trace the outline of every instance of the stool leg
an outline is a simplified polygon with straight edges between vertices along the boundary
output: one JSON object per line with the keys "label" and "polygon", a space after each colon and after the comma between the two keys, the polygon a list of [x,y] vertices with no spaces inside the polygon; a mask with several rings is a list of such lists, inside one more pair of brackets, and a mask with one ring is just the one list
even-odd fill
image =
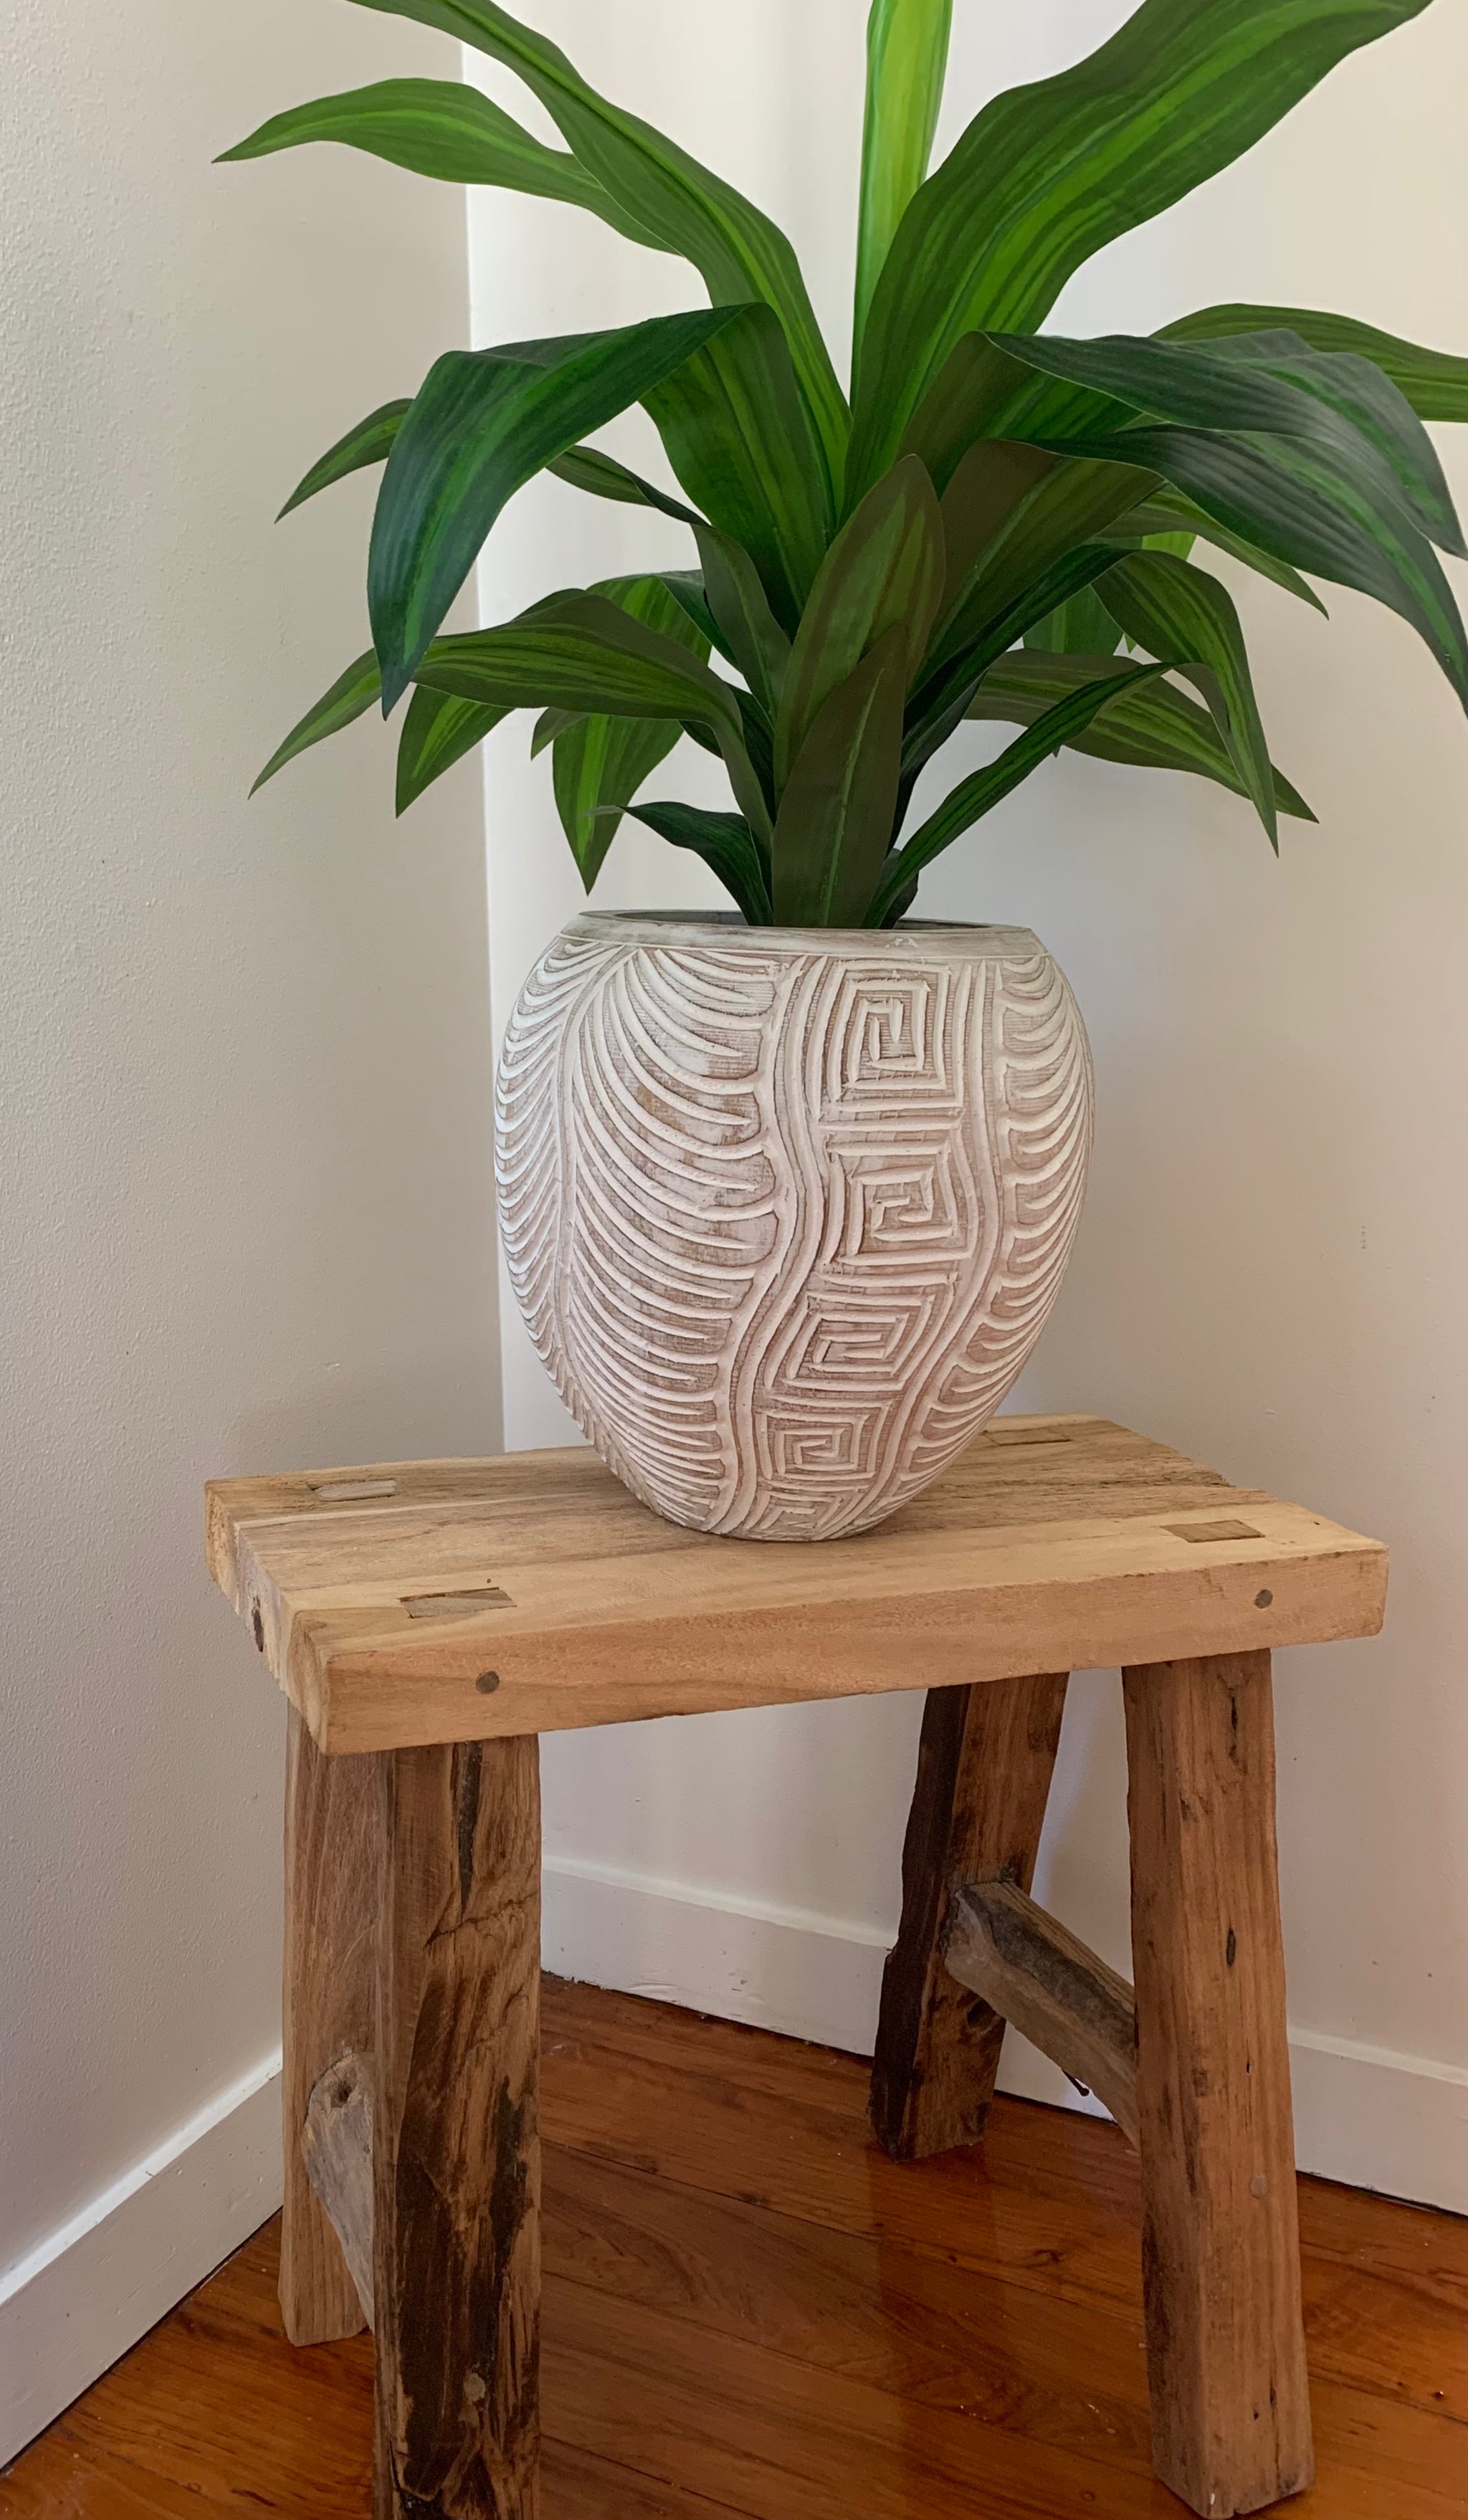
{"label": "stool leg", "polygon": [[384,1754],[379,1761],[382,1864],[378,1949],[374,2145],[378,2520],[533,2520],[537,2510],[540,2162],[538,2134],[540,1840],[538,1741],[528,1737]]}
{"label": "stool leg", "polygon": [[878,2138],[893,2157],[910,2162],[980,2140],[992,2095],[1005,2027],[1001,2018],[949,1976],[941,1957],[952,1881],[1008,1877],[1028,1892],[1032,1882],[1059,1739],[1069,1675],[1055,1674],[929,1692],[903,1856],[903,1908],[898,1939],[886,1964],[871,2092],[871,2117]]}
{"label": "stool leg", "polygon": [[280,2295],[287,2335],[298,2347],[354,2335],[368,2323],[334,2229],[307,2178],[299,2142],[310,2097],[319,2078],[348,2050],[369,2055],[372,2044],[377,1764],[373,1755],[324,1758],[294,1706],[289,1719],[285,1829],[285,1952],[283,1997],[283,2144],[285,2181]]}
{"label": "stool leg", "polygon": [[1163,2481],[1208,2520],[1254,2511],[1307,2487],[1313,2468],[1302,2311],[1295,2160],[1276,1860],[1271,1658],[1259,1652],[1133,1669],[1125,1672],[1146,2318],[1155,2466]]}

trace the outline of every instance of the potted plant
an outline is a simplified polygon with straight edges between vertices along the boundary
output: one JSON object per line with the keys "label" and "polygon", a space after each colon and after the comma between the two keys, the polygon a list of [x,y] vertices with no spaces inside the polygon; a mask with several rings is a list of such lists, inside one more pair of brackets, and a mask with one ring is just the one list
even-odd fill
{"label": "potted plant", "polygon": [[[1234,160],[1349,53],[1417,15],[1426,0],[1150,0],[1087,61],[989,103],[930,175],[952,0],[873,0],[858,235],[853,377],[842,389],[789,241],[757,208],[662,134],[589,88],[558,47],[490,0],[361,0],[454,34],[521,76],[567,143],[548,149],[471,86],[411,78],[312,102],[264,124],[231,158],[336,139],[446,182],[494,184],[573,202],[703,276],[711,306],[604,333],[444,354],[416,392],[363,419],[310,470],[288,509],[363,466],[385,463],[367,564],[372,644],[285,740],[261,779],[372,706],[406,703],[396,765],[400,811],[515,709],[534,708],[566,833],[589,890],[624,812],[710,864],[736,906],[723,920],[582,917],[541,958],[511,1019],[498,1084],[498,1181],[513,1282],[540,1354],[603,1458],[659,1511],[700,1529],[767,1538],[838,1536],[877,1522],[937,1475],[1001,1403],[1054,1301],[1082,1198],[1091,1129],[1090,1058],[1066,981],[1030,933],[912,922],[922,872],[1061,746],[1217,781],[1251,804],[1277,849],[1278,817],[1313,818],[1268,756],[1234,602],[1197,553],[1219,550],[1314,605],[1313,576],[1369,592],[1414,624],[1468,705],[1468,643],[1434,546],[1463,554],[1462,534],[1423,419],[1468,419],[1468,365],[1330,313],[1247,305],[1206,308],[1148,338],[1061,338],[1040,329],[1063,285],[1089,255]],[[509,623],[451,637],[440,626],[505,502],[544,469],[586,495],[653,508],[687,525],[696,566],[555,592]],[[638,800],[645,782],[684,734],[724,762],[730,810]],[[919,814],[915,785],[967,718],[1017,724],[1007,748]],[[679,494],[643,478],[586,441],[633,403],[651,414]]]}

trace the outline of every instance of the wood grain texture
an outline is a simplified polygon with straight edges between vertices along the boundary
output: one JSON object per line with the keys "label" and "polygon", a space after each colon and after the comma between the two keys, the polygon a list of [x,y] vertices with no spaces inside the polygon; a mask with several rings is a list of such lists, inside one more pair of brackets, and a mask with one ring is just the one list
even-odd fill
{"label": "wood grain texture", "polygon": [[331,2223],[309,2180],[300,2144],[312,2094],[325,2072],[349,2051],[370,2054],[373,2031],[373,1934],[376,1906],[377,1764],[373,1759],[325,1760],[295,1708],[289,1719],[285,1827],[285,1936],[283,1977],[283,2139],[285,2201],[281,2263],[281,2301],[288,2335],[300,2346],[351,2336],[364,2326],[362,2306]]}
{"label": "wood grain texture", "polygon": [[329,2219],[354,2285],[367,2325],[374,2319],[373,2275],[374,2187],[373,2159],[373,2079],[370,2061],[350,2051],[321,2077],[313,2092],[300,2138],[301,2156],[314,2192]]}
{"label": "wood grain texture", "polygon": [[540,2159],[538,2118],[540,1851],[538,1743],[528,1739],[408,1751],[381,1761],[383,1861],[377,1973],[374,2280],[377,2381],[377,2520],[536,2520],[538,2444]]}
{"label": "wood grain texture", "polygon": [[1131,2143],[1138,2141],[1135,2005],[1131,1987],[1064,1925],[1006,1880],[959,1888],[954,1899],[944,1957],[951,1976],[1012,2023],[1077,2084],[1101,2099]]}
{"label": "wood grain texture", "polygon": [[1032,1877],[1060,1735],[1068,1679],[1064,1673],[929,1693],[920,1743],[917,1779],[904,1841],[899,1937],[886,1962],[871,2092],[872,2121],[881,2141],[895,2160],[916,2160],[978,2141],[983,2133],[998,2067],[1005,2023],[988,2005],[979,2004],[947,1968],[944,1956],[953,1881],[1007,1874],[1027,1890]]}
{"label": "wood grain texture", "polygon": [[[1235,1488],[1177,1454],[1098,1418],[1045,1418],[1001,1421],[979,1438],[936,1485],[874,1532],[852,1539],[759,1550],[665,1524],[623,1490],[588,1449],[218,1483],[208,1495],[209,1564],[317,1740],[328,1751],[373,1750],[554,1731],[681,1712],[979,1683],[1030,1673],[1250,1649],[1376,1632],[1384,1612],[1386,1551],[1302,1508]],[[1260,1537],[1190,1540],[1191,1525],[1243,1522]],[[343,1484],[380,1492],[343,1499]]]}
{"label": "wood grain texture", "polygon": [[1302,2309],[1294,2143],[1275,1840],[1272,1685],[1267,1653],[1128,1670],[1124,1675],[1132,1867],[1132,1925],[1138,2031],[1138,2097],[1144,2204],[1143,2261],[1157,2471],[1195,2511],[1227,2520],[1302,2491],[1314,2474]]}
{"label": "wood grain texture", "polygon": [[[619,1995],[548,1982],[545,1993],[545,2520],[1166,2520],[1181,2507],[1151,2478],[1142,2335],[1139,2166],[1112,2126],[998,2097],[985,2146],[909,2170],[891,2164],[866,2133],[861,2061]],[[2,2520],[366,2520],[371,2501],[373,2349],[365,2336],[298,2356],[281,2333],[272,2227],[161,2324],[0,2479]],[[1463,2520],[1468,2442],[1468,2224],[1306,2180],[1301,2191],[1307,2321],[1319,2441],[1319,2482],[1290,2509],[1302,2520]]]}

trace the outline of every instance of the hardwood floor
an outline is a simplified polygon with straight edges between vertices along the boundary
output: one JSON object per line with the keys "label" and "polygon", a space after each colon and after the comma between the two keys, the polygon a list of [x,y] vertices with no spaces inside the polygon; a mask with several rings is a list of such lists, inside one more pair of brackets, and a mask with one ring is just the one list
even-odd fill
{"label": "hardwood floor", "polygon": [[[617,1995],[553,1983],[545,1989],[545,2520],[1175,2520],[1183,2507],[1150,2477],[1140,2315],[1136,2165],[1113,2128],[1037,2106],[1000,2100],[984,2150],[899,2170],[876,2149],[864,2121],[866,2068],[851,2058]],[[367,2338],[297,2354],[285,2342],[275,2296],[278,2233],[271,2224],[107,2375],[0,2478],[5,2520],[365,2519],[370,2509],[372,2355]],[[1288,2508],[1303,2520],[1464,2520],[1468,2498],[1468,2224],[1308,2181],[1302,2189],[1306,2297],[1320,2483]]]}

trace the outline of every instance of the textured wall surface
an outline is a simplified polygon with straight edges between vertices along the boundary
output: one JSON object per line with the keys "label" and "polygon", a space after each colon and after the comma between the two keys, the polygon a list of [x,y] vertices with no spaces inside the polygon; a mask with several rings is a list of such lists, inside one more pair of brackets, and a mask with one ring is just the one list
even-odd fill
{"label": "textured wall surface", "polygon": [[[1321,2125],[1358,2112],[1360,2150],[1331,2156],[1351,2174],[1409,2187],[1440,2129],[1460,2191],[1468,2016],[1464,1530],[1468,1523],[1465,1102],[1468,1099],[1468,732],[1453,698],[1410,631],[1358,598],[1329,589],[1330,624],[1252,579],[1241,590],[1275,753],[1320,813],[1318,833],[1289,826],[1279,866],[1238,803],[1193,783],[1075,760],[1053,764],[924,883],[926,913],[1032,925],[1075,985],[1097,1054],[1098,1134],[1092,1193],[1066,1290],[1014,1405],[1103,1410],[1392,1541],[1397,1558],[1386,1641],[1281,1658],[1282,1852],[1298,2075]],[[859,2036],[893,1919],[916,1710],[893,1701],[647,1728],[547,1755],[547,1820],[561,1958],[615,1980],[670,1985],[729,2010]],[[1236,169],[1089,268],[1059,306],[1056,329],[1147,329],[1187,308],[1237,296],[1337,307],[1468,352],[1468,284],[1462,256],[1461,99],[1468,90],[1468,16],[1446,0],[1347,67]],[[755,0],[733,20],[705,0],[542,0],[535,15],[603,82],[743,184],[795,232],[834,333],[843,323],[859,118],[861,12],[851,0]],[[562,211],[485,198],[472,220],[476,338],[516,338],[699,302],[694,277]],[[1114,1675],[1074,1688],[1040,1887],[1119,1965],[1127,1961],[1121,1694]],[[513,726],[492,741],[487,771],[495,1014],[502,1023],[529,965],[580,898],[543,780]],[[510,511],[483,574],[488,618],[554,585],[640,563],[687,565],[677,529],[546,486]],[[993,90],[1074,60],[1125,14],[1119,0],[1055,0],[1023,11],[958,10],[945,142]],[[599,903],[668,906],[715,897],[699,869],[624,830],[598,888]],[[566,1418],[508,1312],[504,1390],[510,1442],[565,1441]],[[718,783],[686,745],[658,776],[661,792],[715,802]],[[1439,432],[1461,503],[1468,499],[1468,432]],[[637,422],[612,441],[656,462]],[[952,756],[961,772],[986,748],[976,729]]]}
{"label": "textured wall surface", "polygon": [[365,728],[247,804],[249,781],[288,726],[362,646],[365,495],[352,484],[274,532],[269,519],[300,471],[348,422],[405,385],[464,331],[463,202],[339,150],[223,170],[208,160],[271,110],[390,68],[458,67],[454,48],[345,8],[146,0],[125,11],[17,0],[0,24],[0,394],[4,432],[0,981],[0,2284],[6,2269],[268,2056],[277,2042],[282,1719],[202,1563],[202,1483],[207,1473],[394,1452],[490,1448],[498,1440],[479,799],[463,789],[394,830],[386,747]]}

